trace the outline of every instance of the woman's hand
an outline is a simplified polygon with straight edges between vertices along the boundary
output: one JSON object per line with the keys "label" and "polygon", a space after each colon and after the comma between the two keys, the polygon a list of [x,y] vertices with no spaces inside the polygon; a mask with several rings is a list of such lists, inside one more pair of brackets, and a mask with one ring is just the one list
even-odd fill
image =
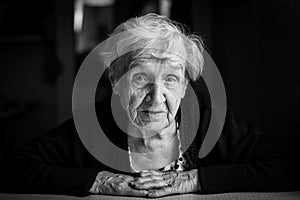
{"label": "woman's hand", "polygon": [[159,171],[144,171],[140,173],[140,177],[136,178],[133,182],[129,183],[135,188],[142,191],[148,191],[147,197],[158,197],[172,194],[193,193],[198,192],[201,190],[199,181],[198,176],[198,169],[194,169],[189,171],[180,171],[182,172],[170,171],[165,172]]}
{"label": "woman's hand", "polygon": [[134,189],[134,188],[130,186],[130,182],[134,181],[135,178],[132,176],[120,174],[116,174],[109,172],[105,171],[99,172],[94,183],[92,187],[89,191],[90,193],[95,194],[106,194],[111,195],[132,196],[147,196],[148,192],[148,191],[141,189]]}

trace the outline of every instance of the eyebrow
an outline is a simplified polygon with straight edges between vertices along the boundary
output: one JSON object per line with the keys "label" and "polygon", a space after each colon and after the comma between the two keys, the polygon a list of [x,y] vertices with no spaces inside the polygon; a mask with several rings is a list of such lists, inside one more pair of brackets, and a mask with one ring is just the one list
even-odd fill
{"label": "eyebrow", "polygon": [[172,68],[177,69],[175,70],[179,69],[183,69],[181,68],[185,65],[184,64],[181,60],[172,58],[161,58],[163,59],[159,58],[151,57],[152,58],[146,57],[140,57],[135,59],[129,64],[129,68],[131,69],[133,65],[134,67],[140,64],[145,64],[149,63],[150,60],[157,60],[164,63],[170,63]]}
{"label": "eyebrow", "polygon": [[175,69],[176,70],[182,70],[182,66],[183,67],[180,63],[180,65],[175,65],[169,66]]}
{"label": "eyebrow", "polygon": [[[147,65],[145,66],[146,65],[141,65],[140,67],[136,67],[141,63],[132,63],[134,64],[130,65],[130,70],[133,70],[133,72],[138,73],[143,73],[146,68],[147,70]],[[179,73],[180,71],[180,74],[183,70],[183,66],[181,64],[177,65],[179,64],[175,65],[167,66],[167,67],[171,68],[173,72]],[[149,63],[147,62],[142,62],[145,63]]]}
{"label": "eyebrow", "polygon": [[133,66],[135,66],[141,64],[147,63],[148,60],[149,62],[149,58],[138,58],[134,59],[129,65],[129,69],[130,68]]}

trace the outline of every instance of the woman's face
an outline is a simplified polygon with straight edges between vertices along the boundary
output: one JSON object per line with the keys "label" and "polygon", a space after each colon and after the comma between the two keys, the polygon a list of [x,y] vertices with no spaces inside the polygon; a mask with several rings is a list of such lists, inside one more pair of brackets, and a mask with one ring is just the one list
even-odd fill
{"label": "woman's face", "polygon": [[130,63],[130,70],[115,84],[114,91],[119,94],[123,108],[126,110],[132,124],[141,130],[159,131],[171,125],[175,118],[181,100],[184,96],[188,81],[185,77],[185,65],[183,61],[175,57],[161,59],[149,56],[141,56]]}

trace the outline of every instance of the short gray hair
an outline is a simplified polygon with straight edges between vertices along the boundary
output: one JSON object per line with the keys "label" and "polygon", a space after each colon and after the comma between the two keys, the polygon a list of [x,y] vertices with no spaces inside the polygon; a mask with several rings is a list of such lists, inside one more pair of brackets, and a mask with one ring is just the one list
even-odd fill
{"label": "short gray hair", "polygon": [[[142,54],[149,49],[159,49],[160,52],[153,51],[151,54],[157,58],[162,57],[161,50],[173,54],[178,46],[179,45],[184,48],[186,54],[184,59],[185,61],[186,69],[185,73],[188,79],[194,81],[198,79],[202,73],[204,64],[203,51],[203,46],[201,38],[199,36],[192,34],[187,34],[184,29],[182,24],[175,22],[164,16],[151,13],[140,17],[132,18],[116,27],[110,36],[114,36],[126,32],[125,37],[120,37],[110,52],[105,52],[105,56],[108,56],[112,58],[116,55],[122,55],[116,59],[108,66],[110,71],[110,79],[117,80],[122,75],[129,70],[130,61]],[[129,49],[138,49],[134,46],[139,46],[138,50],[132,51]]]}

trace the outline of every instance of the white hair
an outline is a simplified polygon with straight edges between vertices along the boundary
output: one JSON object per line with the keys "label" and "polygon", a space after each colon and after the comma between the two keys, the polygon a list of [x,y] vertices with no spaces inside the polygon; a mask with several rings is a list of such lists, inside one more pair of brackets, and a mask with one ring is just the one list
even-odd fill
{"label": "white hair", "polygon": [[[128,71],[130,63],[133,59],[150,50],[151,55],[158,58],[166,57],[166,53],[169,56],[176,55],[180,57],[184,60],[186,69],[185,73],[188,79],[195,81],[201,74],[204,66],[203,49],[202,41],[199,36],[191,34],[190,35],[186,34],[182,25],[169,19],[167,17],[151,13],[140,17],[132,18],[121,24],[116,28],[110,36],[113,36],[127,32],[117,39],[110,52],[105,52],[104,55],[112,58],[118,56],[108,67],[110,67],[110,72],[111,76],[114,80],[122,74]],[[184,51],[184,55],[178,52],[178,48]]]}

